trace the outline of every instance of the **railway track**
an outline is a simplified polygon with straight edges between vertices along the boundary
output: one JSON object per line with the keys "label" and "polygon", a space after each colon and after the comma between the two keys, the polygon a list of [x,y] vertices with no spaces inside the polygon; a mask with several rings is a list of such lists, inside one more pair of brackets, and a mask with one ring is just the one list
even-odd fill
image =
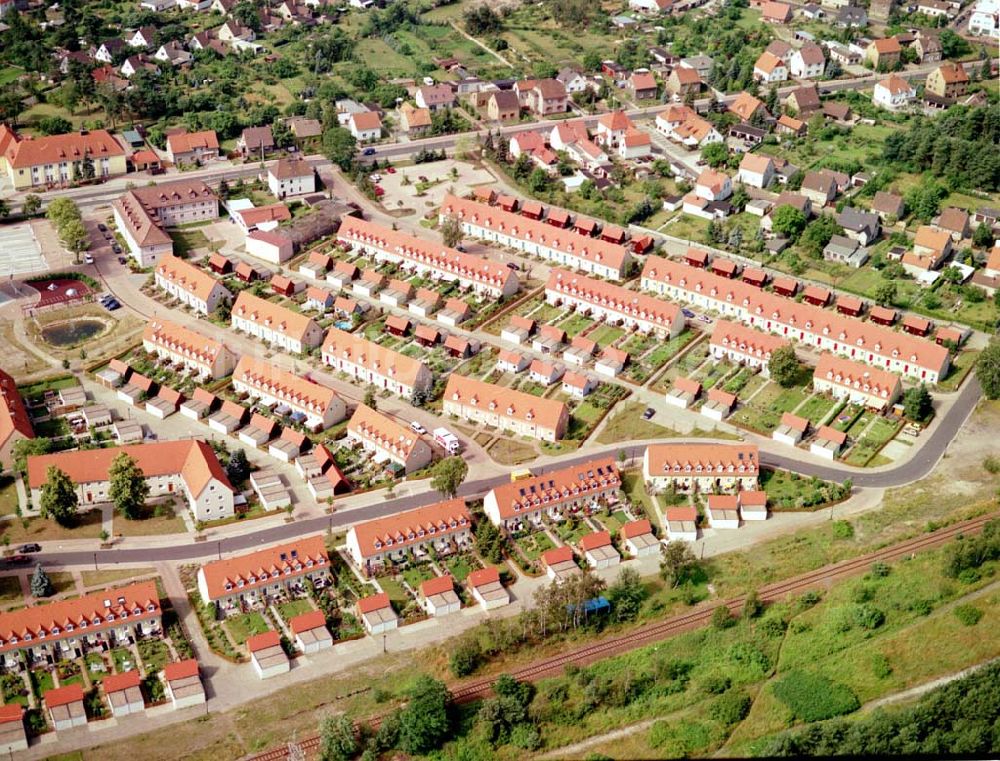
{"label": "railway track", "polygon": [[[736,613],[743,607],[745,596],[741,595],[726,600],[704,605],[689,612],[658,622],[639,627],[629,632],[586,645],[562,654],[545,658],[509,672],[520,681],[534,681],[561,673],[568,664],[583,666],[604,658],[611,657],[707,625],[715,609],[721,605]],[[889,562],[911,556],[918,552],[939,547],[960,535],[978,533],[988,521],[1000,517],[994,513],[949,526],[855,558],[846,560],[785,580],[766,585],[757,591],[761,601],[772,602],[866,572],[874,562]],[[491,696],[494,677],[484,677],[452,686],[450,691],[456,703],[467,703]],[[284,761],[289,758],[288,747],[280,747],[249,757],[247,761]],[[319,747],[319,736],[312,736],[296,744],[308,756]],[[381,717],[374,717],[370,723],[376,727]]]}

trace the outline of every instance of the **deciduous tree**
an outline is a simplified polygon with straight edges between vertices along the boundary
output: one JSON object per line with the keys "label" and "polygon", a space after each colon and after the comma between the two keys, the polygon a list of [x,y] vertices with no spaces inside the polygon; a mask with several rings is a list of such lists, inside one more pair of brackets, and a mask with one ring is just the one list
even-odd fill
{"label": "deciduous tree", "polygon": [[660,576],[673,587],[679,586],[685,582],[697,565],[697,561],[689,544],[683,541],[675,540],[663,545],[660,566]]}
{"label": "deciduous tree", "polygon": [[468,472],[468,466],[464,459],[458,456],[454,456],[443,459],[434,466],[431,481],[431,487],[441,493],[444,497],[449,498],[455,497]]}
{"label": "deciduous tree", "polygon": [[768,371],[772,379],[784,388],[789,388],[795,385],[799,377],[801,367],[793,347],[789,345],[779,347],[773,352],[768,362]]}
{"label": "deciduous tree", "polygon": [[149,494],[149,486],[145,479],[143,472],[135,460],[123,451],[112,461],[109,471],[109,497],[118,512],[125,518],[131,520],[138,518]]}
{"label": "deciduous tree", "polygon": [[1000,339],[993,338],[988,345],[981,353],[975,364],[976,376],[985,395],[990,399],[1000,399]]}
{"label": "deciduous tree", "polygon": [[40,512],[43,518],[50,517],[63,526],[70,526],[74,524],[77,516],[78,496],[74,485],[67,474],[56,466],[49,466],[46,475],[46,480],[40,491]]}

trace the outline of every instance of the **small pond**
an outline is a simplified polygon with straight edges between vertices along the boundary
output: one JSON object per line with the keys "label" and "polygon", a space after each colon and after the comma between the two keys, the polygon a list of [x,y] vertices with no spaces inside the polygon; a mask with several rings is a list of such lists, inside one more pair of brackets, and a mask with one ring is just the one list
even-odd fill
{"label": "small pond", "polygon": [[103,321],[95,319],[78,319],[59,323],[42,328],[41,332],[44,340],[55,346],[71,346],[83,342],[100,334],[106,329],[106,325]]}

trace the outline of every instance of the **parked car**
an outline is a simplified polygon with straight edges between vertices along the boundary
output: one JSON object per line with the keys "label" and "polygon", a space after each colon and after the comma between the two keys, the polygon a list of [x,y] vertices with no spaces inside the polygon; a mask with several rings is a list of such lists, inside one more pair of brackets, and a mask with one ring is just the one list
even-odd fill
{"label": "parked car", "polygon": [[396,173],[396,169],[392,166],[389,166],[385,168],[386,173],[391,174],[392,174]]}
{"label": "parked car", "polygon": [[420,423],[416,421],[412,421],[410,424],[410,428],[415,432],[419,434],[426,434],[427,430]]}
{"label": "parked car", "polygon": [[376,173],[375,173],[369,176],[369,178],[372,183],[378,183],[380,182],[382,178],[380,174]]}
{"label": "parked car", "polygon": [[520,268],[516,263],[512,262],[507,262],[506,265],[509,268],[517,272]]}
{"label": "parked car", "polygon": [[40,544],[36,543],[26,543],[18,548],[18,552],[23,554],[26,553],[33,553],[40,552],[41,548]]}
{"label": "parked car", "polygon": [[93,256],[89,254],[85,254],[84,257],[84,263],[89,265],[94,264],[94,258]]}
{"label": "parked car", "polygon": [[684,308],[681,310],[684,317],[689,319],[693,319],[695,317],[695,313],[690,310]]}
{"label": "parked car", "polygon": [[126,257],[120,255],[119,257],[118,255],[118,262],[123,265],[127,264],[127,260]]}
{"label": "parked car", "polygon": [[649,421],[655,414],[655,410],[649,406],[644,412],[642,416],[643,419]]}
{"label": "parked car", "polygon": [[30,559],[27,555],[14,555],[9,557],[4,560],[5,565],[9,567],[26,564],[30,562]]}
{"label": "parked car", "polygon": [[362,154],[365,156],[371,156],[376,154],[376,149],[373,147],[368,147],[363,150]]}
{"label": "parked car", "polygon": [[103,223],[99,223],[101,224],[98,224],[98,230],[102,232],[106,232],[108,228]]}
{"label": "parked car", "polygon": [[116,299],[112,298],[103,303],[103,304],[108,311],[113,311],[118,309],[122,306]]}
{"label": "parked car", "polygon": [[112,249],[115,254],[121,254],[122,250],[120,246],[116,243],[117,244],[113,244]]}

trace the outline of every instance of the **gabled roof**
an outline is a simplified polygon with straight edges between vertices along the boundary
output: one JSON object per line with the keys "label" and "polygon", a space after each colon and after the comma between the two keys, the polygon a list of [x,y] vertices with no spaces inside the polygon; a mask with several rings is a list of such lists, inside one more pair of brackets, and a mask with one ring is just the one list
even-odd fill
{"label": "gabled roof", "polygon": [[814,379],[823,379],[838,386],[863,392],[886,400],[896,395],[900,387],[900,378],[894,374],[865,364],[828,354],[822,354],[814,371]]}
{"label": "gabled roof", "polygon": [[62,687],[50,689],[44,693],[43,697],[45,704],[49,709],[74,703],[83,701],[84,697],[83,687],[78,683]]}
{"label": "gabled roof", "polygon": [[609,311],[613,311],[634,319],[644,320],[652,324],[668,329],[681,319],[680,306],[615,284],[556,268],[552,268],[546,286],[546,291],[563,294],[571,298],[591,303]]}
{"label": "gabled roof", "polygon": [[269,631],[251,636],[246,640],[245,644],[249,652],[254,653],[276,647],[280,647],[280,636],[278,632],[270,629]]}
{"label": "gabled roof", "polygon": [[734,113],[743,121],[748,121],[757,110],[763,107],[763,102],[749,93],[742,91],[733,102],[728,105],[728,110]]}
{"label": "gabled roof", "polygon": [[272,578],[285,578],[300,575],[331,566],[323,535],[316,535],[231,558],[209,562],[200,568],[200,575],[204,577],[209,598],[213,601],[231,594],[238,589],[252,589],[273,583]]}
{"label": "gabled roof", "polygon": [[740,163],[740,169],[763,175],[768,169],[773,167],[773,163],[770,156],[746,153]]}
{"label": "gabled roof", "polygon": [[258,391],[278,399],[294,408],[322,416],[338,398],[334,390],[324,385],[306,380],[273,364],[245,354],[241,356],[232,375],[233,382],[240,382]]}
{"label": "gabled roof", "polygon": [[167,136],[167,149],[172,154],[181,154],[199,150],[218,150],[219,145],[215,130],[206,130],[192,133],[184,132]]}
{"label": "gabled roof", "polygon": [[12,132],[8,137],[4,156],[13,169],[22,169],[47,164],[81,161],[87,156],[94,160],[125,155],[125,150],[107,130],[96,130],[75,132],[36,138],[21,137]]}
{"label": "gabled roof", "polygon": [[634,126],[631,121],[624,111],[617,110],[602,115],[598,121],[598,125],[614,132],[628,130]]}
{"label": "gabled roof", "polygon": [[499,415],[534,424],[542,428],[555,431],[568,415],[567,407],[563,402],[539,397],[527,393],[488,383],[473,378],[451,374],[444,395],[445,402],[452,402],[485,410],[493,410]]}
{"label": "gabled roof", "polygon": [[582,536],[579,541],[581,549],[585,552],[607,546],[611,545],[611,540],[610,533],[605,530],[595,532]]}
{"label": "gabled roof", "polygon": [[299,634],[316,629],[326,628],[326,617],[322,610],[313,610],[293,617],[287,622],[293,633]]}
{"label": "gabled roof", "polygon": [[357,604],[360,613],[365,614],[373,612],[377,610],[391,609],[391,602],[388,594],[383,592],[359,599]]}
{"label": "gabled roof", "polygon": [[683,444],[652,444],[647,447],[646,456],[648,463],[648,471],[651,476],[685,472],[704,474],[718,473],[745,476],[757,476],[759,471],[759,453],[757,445],[739,444],[719,444],[685,443]]}
{"label": "gabled roof", "polygon": [[767,359],[778,349],[788,345],[788,341],[778,336],[762,332],[742,324],[720,319],[716,321],[710,341],[710,345],[723,347],[724,349],[760,359]]}
{"label": "gabled roof", "polygon": [[879,82],[877,86],[887,90],[894,95],[914,92],[915,88],[906,80],[894,74]]}
{"label": "gabled roof", "polygon": [[786,65],[782,59],[765,50],[758,58],[755,63],[754,68],[759,70],[769,75],[779,68],[786,68]]}
{"label": "gabled roof", "polygon": [[449,574],[442,575],[423,581],[418,588],[422,596],[429,597],[446,593],[454,590],[454,578]]}
{"label": "gabled roof", "polygon": [[188,679],[199,675],[199,667],[196,659],[192,658],[166,664],[163,669],[163,673],[165,678],[168,682],[177,680]]}
{"label": "gabled roof", "polygon": [[14,378],[0,369],[0,450],[4,447],[13,435],[17,433],[26,438],[35,438],[27,408],[17,389]]}
{"label": "gabled roof", "polygon": [[363,440],[371,442],[405,460],[410,456],[422,440],[414,431],[364,404],[359,404],[347,427],[348,433],[356,435]]}
{"label": "gabled roof", "polygon": [[567,501],[575,501],[588,494],[597,494],[609,489],[617,489],[621,484],[619,470],[612,457],[602,457],[576,465],[568,466],[533,477],[499,485],[492,490],[501,519],[513,518],[523,513]]}
{"label": "gabled roof", "polygon": [[48,467],[55,466],[67,474],[74,484],[98,483],[106,481],[111,464],[116,456],[123,453],[134,459],[147,478],[164,475],[180,475],[193,495],[199,496],[211,480],[219,482],[222,487],[231,491],[232,487],[212,448],[205,441],[194,440],[160,441],[151,443],[91,450],[80,450],[54,453],[29,457],[27,463],[29,485],[31,489],[39,488],[45,483]]}
{"label": "gabled roof", "polygon": [[202,301],[207,301],[216,287],[222,287],[220,282],[203,270],[187,262],[172,255],[167,255],[162,257],[156,268],[157,275],[173,283]]}
{"label": "gabled roof", "polygon": [[466,578],[466,583],[469,587],[474,589],[483,585],[499,583],[500,579],[499,570],[495,567],[491,567],[480,569],[470,572]]}
{"label": "gabled roof", "polygon": [[463,499],[457,498],[355,524],[349,531],[356,539],[362,556],[367,558],[389,551],[460,531],[467,530],[471,527],[471,518]]}
{"label": "gabled roof", "polygon": [[232,315],[242,318],[259,325],[265,326],[274,331],[294,339],[303,340],[309,331],[318,327],[314,320],[305,315],[293,311],[285,307],[255,296],[247,290],[240,292],[231,310]]}
{"label": "gabled roof", "polygon": [[647,519],[640,519],[642,520],[631,521],[622,525],[621,532],[623,538],[629,539],[645,535],[652,535],[653,533],[651,522]]}
{"label": "gabled roof", "polygon": [[374,343],[359,335],[348,333],[334,327],[329,329],[322,348],[323,353],[331,355],[397,381],[406,386],[414,386],[421,373],[421,369],[425,367],[421,361],[401,353]]}

